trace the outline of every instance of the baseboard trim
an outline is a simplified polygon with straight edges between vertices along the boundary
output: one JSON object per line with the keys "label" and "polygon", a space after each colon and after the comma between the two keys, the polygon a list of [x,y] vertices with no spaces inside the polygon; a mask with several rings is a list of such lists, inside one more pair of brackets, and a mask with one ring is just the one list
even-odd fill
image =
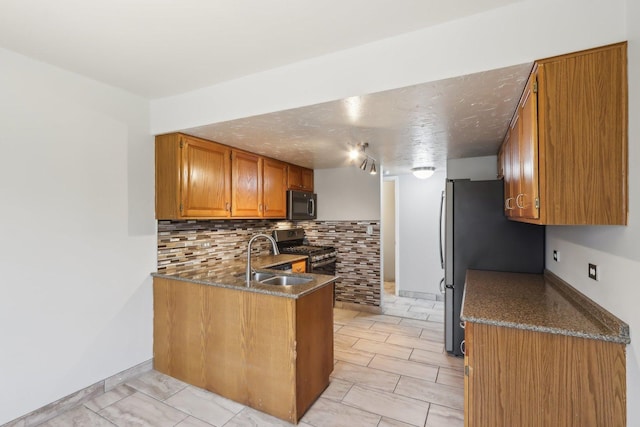
{"label": "baseboard trim", "polygon": [[153,366],[153,358],[125,370],[53,402],[5,424],[1,427],[33,427],[52,419],[61,414],[99,396],[112,389],[118,385],[140,374],[151,370]]}
{"label": "baseboard trim", "polygon": [[440,294],[436,294],[423,292],[401,290],[400,289],[398,293],[400,297],[406,297],[420,299],[435,301],[444,301],[444,295]]}

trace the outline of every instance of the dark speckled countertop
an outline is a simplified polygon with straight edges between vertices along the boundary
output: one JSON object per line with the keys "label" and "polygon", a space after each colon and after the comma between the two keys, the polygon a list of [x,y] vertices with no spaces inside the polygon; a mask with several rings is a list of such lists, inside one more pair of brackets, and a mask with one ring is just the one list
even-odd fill
{"label": "dark speckled countertop", "polygon": [[463,321],[580,337],[620,343],[630,344],[629,326],[553,274],[547,271],[544,275],[473,270],[468,270],[466,280],[462,311],[460,317]]}
{"label": "dark speckled countertop", "polygon": [[[339,277],[333,276],[305,273],[292,275],[312,278],[310,282],[304,284],[289,286],[268,285],[253,281],[248,288],[245,281],[246,268],[246,258],[221,261],[214,266],[196,267],[182,270],[152,273],[152,276],[162,278],[240,290],[296,299],[334,282]],[[300,255],[282,254],[278,255],[267,255],[252,257],[252,266],[254,270],[261,271],[280,264],[304,260],[308,256]],[[277,275],[287,275],[291,274],[278,271]]]}

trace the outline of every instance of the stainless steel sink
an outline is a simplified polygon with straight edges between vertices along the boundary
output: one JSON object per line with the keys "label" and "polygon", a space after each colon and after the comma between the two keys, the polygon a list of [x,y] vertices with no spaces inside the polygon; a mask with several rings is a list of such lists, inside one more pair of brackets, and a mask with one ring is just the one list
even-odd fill
{"label": "stainless steel sink", "polygon": [[275,273],[263,272],[253,272],[252,275],[252,280],[256,281],[261,282],[268,279],[274,278],[276,275]]}
{"label": "stainless steel sink", "polygon": [[312,278],[296,276],[275,276],[267,279],[258,280],[260,283],[265,284],[281,286],[288,286],[304,284],[309,282],[313,280]]}
{"label": "stainless steel sink", "polygon": [[283,275],[276,273],[268,272],[253,272],[251,276],[251,280],[256,281],[262,284],[278,286],[290,286],[299,285],[303,284],[308,283],[313,280],[313,278],[294,275]]}

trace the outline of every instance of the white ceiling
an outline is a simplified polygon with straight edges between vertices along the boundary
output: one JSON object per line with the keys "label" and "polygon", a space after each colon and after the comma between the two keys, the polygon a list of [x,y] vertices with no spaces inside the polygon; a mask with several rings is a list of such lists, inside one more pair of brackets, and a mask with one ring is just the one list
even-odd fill
{"label": "white ceiling", "polygon": [[[151,99],[179,94],[243,76],[424,28],[510,4],[519,0],[320,0],[0,0],[0,46]],[[200,127],[187,132],[315,168],[340,167],[344,162],[343,152],[348,144],[370,142],[369,152],[394,173],[403,173],[413,166],[428,164],[443,168],[445,159],[495,154],[531,65],[523,65],[302,108]]]}
{"label": "white ceiling", "polygon": [[332,168],[348,165],[347,150],[359,143],[369,143],[367,154],[382,163],[385,170],[392,174],[407,173],[411,167],[434,166],[440,169],[446,166],[446,159],[494,155],[503,138],[532,66],[530,63],[357,97],[199,127],[185,130],[189,134],[221,142],[311,168]]}

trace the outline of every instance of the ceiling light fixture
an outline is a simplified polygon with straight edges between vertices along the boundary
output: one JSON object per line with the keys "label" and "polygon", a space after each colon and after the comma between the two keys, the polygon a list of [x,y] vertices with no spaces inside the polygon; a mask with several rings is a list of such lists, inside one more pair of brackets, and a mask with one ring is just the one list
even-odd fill
{"label": "ceiling light fixture", "polygon": [[367,165],[368,161],[368,157],[365,157],[363,161],[360,166],[360,169],[364,171],[365,170],[366,170]]}
{"label": "ceiling light fixture", "polygon": [[369,172],[372,176],[377,174],[376,159],[366,153],[366,150],[370,144],[366,143],[359,143],[354,147],[350,149],[349,153],[349,157],[352,164],[358,159],[362,156],[363,159],[359,167],[361,170],[366,171],[369,164],[371,164]]}
{"label": "ceiling light fixture", "polygon": [[411,169],[412,172],[414,176],[420,179],[426,179],[430,177],[434,174],[435,170],[435,167],[428,166],[426,167],[415,167]]}

